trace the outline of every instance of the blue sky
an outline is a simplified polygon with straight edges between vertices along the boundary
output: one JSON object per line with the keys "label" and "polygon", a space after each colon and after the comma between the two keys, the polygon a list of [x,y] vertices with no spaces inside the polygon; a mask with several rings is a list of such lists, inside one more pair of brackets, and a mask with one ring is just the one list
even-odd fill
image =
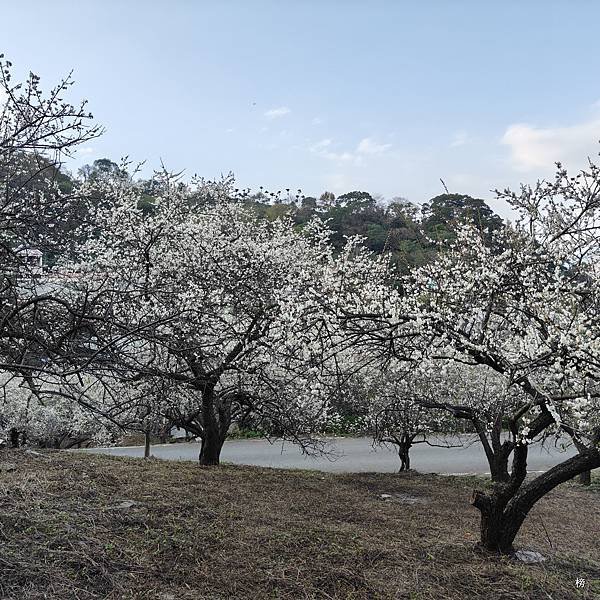
{"label": "blue sky", "polygon": [[600,149],[600,81],[598,77],[600,2],[584,2],[378,1],[162,1],[32,1],[3,3],[0,15],[0,50],[13,61],[17,76],[33,69],[48,85],[73,68],[77,83],[71,96],[87,98],[98,121],[106,127],[106,134],[81,150],[77,165],[103,157],[146,160],[149,169],[163,160],[169,168],[212,178],[233,170],[241,187],[302,188],[307,195],[360,189],[389,198],[398,195],[420,203],[443,191],[439,178],[443,178],[451,191],[483,197],[502,213],[490,190],[551,175],[555,159],[577,168]]}

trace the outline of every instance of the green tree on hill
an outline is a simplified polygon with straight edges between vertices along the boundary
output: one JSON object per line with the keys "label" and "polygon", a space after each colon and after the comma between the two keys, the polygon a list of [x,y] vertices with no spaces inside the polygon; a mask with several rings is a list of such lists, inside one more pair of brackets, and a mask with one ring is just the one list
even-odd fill
{"label": "green tree on hill", "polygon": [[487,240],[491,241],[493,233],[503,227],[503,221],[487,204],[484,200],[461,194],[443,194],[433,198],[422,206],[422,225],[425,232],[436,239],[454,239],[453,231],[457,225],[466,224],[475,225],[484,235]]}

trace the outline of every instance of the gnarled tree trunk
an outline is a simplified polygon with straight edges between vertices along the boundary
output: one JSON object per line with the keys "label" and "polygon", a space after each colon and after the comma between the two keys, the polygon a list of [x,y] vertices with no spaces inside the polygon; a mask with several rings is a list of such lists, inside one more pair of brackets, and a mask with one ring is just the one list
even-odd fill
{"label": "gnarled tree trunk", "polygon": [[488,550],[503,553],[509,553],[513,551],[514,540],[524,520],[529,509],[522,514],[507,510],[507,500],[501,492],[493,492],[489,495],[479,491],[474,491],[472,499],[472,504],[481,511],[480,532],[480,545]]}
{"label": "gnarled tree trunk", "polygon": [[208,466],[220,464],[220,455],[227,433],[230,424],[229,419],[229,411],[223,406],[219,405],[219,399],[215,393],[214,386],[208,386],[203,389],[202,408],[202,420],[203,428],[201,448],[199,459],[200,464]]}
{"label": "gnarled tree trunk", "polygon": [[495,484],[491,494],[475,490],[471,503],[481,511],[481,545],[488,550],[503,553],[512,552],[514,541],[526,517],[537,501],[557,486],[586,471],[600,466],[600,451],[595,448],[590,448],[554,467],[532,480],[525,483],[527,446],[516,446],[512,474],[509,482]]}

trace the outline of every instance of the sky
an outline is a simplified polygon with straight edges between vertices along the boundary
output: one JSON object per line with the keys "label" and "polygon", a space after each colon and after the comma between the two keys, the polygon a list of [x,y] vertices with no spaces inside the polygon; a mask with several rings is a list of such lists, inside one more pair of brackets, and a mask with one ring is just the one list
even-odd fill
{"label": "sky", "polygon": [[106,128],[104,135],[81,148],[70,168],[101,158],[144,160],[147,174],[163,162],[170,169],[213,179],[232,170],[240,187],[302,190],[307,195],[363,190],[389,198],[401,196],[418,203],[444,192],[441,177],[450,191],[485,198],[500,214],[507,212],[491,191],[551,177],[555,160],[577,170],[600,151],[600,80],[598,76],[600,3],[591,1],[420,1],[286,0],[140,1],[88,0],[76,2],[31,0],[0,4],[0,51],[13,62],[16,79],[33,70],[47,87],[73,69],[76,82],[69,99],[86,98],[97,121]]}

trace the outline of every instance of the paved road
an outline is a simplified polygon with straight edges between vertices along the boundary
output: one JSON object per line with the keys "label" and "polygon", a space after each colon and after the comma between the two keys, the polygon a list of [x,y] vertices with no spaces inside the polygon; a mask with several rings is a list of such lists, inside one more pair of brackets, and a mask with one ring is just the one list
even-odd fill
{"label": "paved road", "polygon": [[[221,456],[223,462],[279,468],[313,469],[331,472],[396,472],[399,467],[399,460],[394,451],[383,447],[373,448],[369,438],[338,438],[329,440],[329,448],[333,455],[326,457],[312,457],[303,455],[297,447],[289,443],[276,442],[272,444],[265,440],[232,440],[225,443]],[[434,472],[444,474],[484,474],[489,470],[482,448],[477,442],[460,448],[440,448],[418,443],[411,451],[411,467],[423,473]],[[528,466],[530,471],[544,471],[573,454],[572,450],[561,452],[554,449],[550,451],[538,445],[532,445],[529,452]],[[178,443],[152,446],[152,453],[155,457],[171,460],[197,460],[200,448],[200,443]],[[123,456],[143,457],[143,447],[113,447],[89,449],[83,451]]]}

